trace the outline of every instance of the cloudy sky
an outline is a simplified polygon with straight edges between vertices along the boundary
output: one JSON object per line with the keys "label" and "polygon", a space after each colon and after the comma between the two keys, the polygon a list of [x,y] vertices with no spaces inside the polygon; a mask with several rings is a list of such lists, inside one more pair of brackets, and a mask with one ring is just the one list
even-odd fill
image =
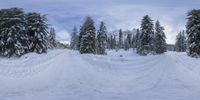
{"label": "cloudy sky", "polygon": [[154,21],[158,20],[162,23],[160,24],[165,27],[165,31],[167,38],[167,42],[172,44],[175,42],[175,38],[178,32],[185,28],[186,18],[186,13],[190,10],[195,8],[199,8],[200,0],[0,0],[0,8],[18,7],[22,8],[26,11],[34,11],[39,12],[43,14],[47,14],[49,22],[48,23],[55,27],[57,33],[57,40],[68,41],[70,40],[70,33],[74,25],[75,26],[80,27],[84,20],[85,16],[91,16],[95,21],[96,26],[98,26],[100,21],[105,21],[107,26],[108,30],[115,30],[121,28],[125,30],[127,29],[140,28],[141,19],[145,15],[149,14]]}

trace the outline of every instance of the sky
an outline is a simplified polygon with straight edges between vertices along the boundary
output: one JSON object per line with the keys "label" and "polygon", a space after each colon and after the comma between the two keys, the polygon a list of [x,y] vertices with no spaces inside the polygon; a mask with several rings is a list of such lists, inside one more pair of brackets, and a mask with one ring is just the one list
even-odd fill
{"label": "sky", "polygon": [[124,30],[136,28],[140,28],[141,21],[143,16],[148,15],[153,19],[153,21],[159,20],[161,24],[165,29],[165,33],[167,37],[167,43],[171,44],[175,43],[176,36],[180,30],[185,29],[185,25],[187,20],[187,12],[192,9],[196,9],[200,8],[200,0],[0,0],[0,9],[6,8],[15,7],[23,8],[25,12],[38,12],[43,14],[47,14],[48,22],[51,26],[49,27],[54,27],[56,30],[57,36],[56,34],[56,39],[60,41],[70,41],[70,33],[74,26],[80,28],[86,16],[91,16],[94,20],[98,30],[98,28],[100,21],[105,21],[108,31],[117,30],[121,28]]}

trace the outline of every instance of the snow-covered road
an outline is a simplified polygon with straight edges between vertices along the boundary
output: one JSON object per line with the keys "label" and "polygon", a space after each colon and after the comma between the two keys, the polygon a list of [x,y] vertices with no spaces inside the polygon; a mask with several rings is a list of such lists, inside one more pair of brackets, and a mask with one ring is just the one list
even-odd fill
{"label": "snow-covered road", "polygon": [[[81,55],[74,51],[66,50],[54,50],[46,54],[38,55],[33,53],[24,56],[19,59],[10,59],[0,58],[0,100],[200,100],[200,59],[190,58],[184,53],[168,52],[162,55],[152,56],[153,55],[145,56],[139,56],[131,51],[126,52],[122,51],[117,52],[113,51],[109,51],[107,56],[93,55]],[[121,58],[120,55],[124,55]]]}

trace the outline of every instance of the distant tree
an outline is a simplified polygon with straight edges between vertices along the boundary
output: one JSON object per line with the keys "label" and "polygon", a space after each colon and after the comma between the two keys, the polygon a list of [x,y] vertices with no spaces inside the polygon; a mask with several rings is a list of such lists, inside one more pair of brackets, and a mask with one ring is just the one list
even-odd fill
{"label": "distant tree", "polygon": [[56,36],[55,29],[54,28],[50,28],[49,36],[48,36],[50,44],[50,47],[48,48],[55,48],[57,46],[56,39],[55,40]]}
{"label": "distant tree", "polygon": [[[135,44],[134,48],[135,48],[139,49],[140,45],[140,30],[138,28],[136,31],[135,40]],[[138,51],[139,51],[139,50],[138,49]]]}
{"label": "distant tree", "polygon": [[124,43],[125,47],[125,48],[123,49],[128,50],[132,47],[132,35],[130,34],[128,34],[126,39],[125,40],[125,45]]}
{"label": "distant tree", "polygon": [[147,15],[143,17],[141,27],[140,41],[140,45],[137,50],[138,50],[137,53],[141,55],[146,55],[153,52],[154,48],[154,27],[152,19]]}
{"label": "distant tree", "polygon": [[120,29],[119,32],[119,38],[118,45],[118,49],[123,49],[123,36],[122,29]]}
{"label": "distant tree", "polygon": [[192,10],[187,14],[188,18],[186,19],[188,19],[186,27],[186,32],[188,37],[187,42],[188,49],[187,50],[187,54],[192,57],[200,57],[200,9],[196,9]]}
{"label": "distant tree", "polygon": [[136,48],[136,35],[134,34],[132,35],[130,36],[132,36],[131,39],[131,48],[134,48],[132,49]]}
{"label": "distant tree", "polygon": [[34,13],[30,13],[26,14],[27,28],[27,32],[30,40],[29,43],[29,49],[32,53],[34,51],[38,53],[43,53],[47,52],[47,51],[49,44],[48,38],[49,32],[47,31],[48,27],[47,22],[46,24],[47,20],[47,19],[45,15],[40,15],[42,14],[38,13],[32,12]]}
{"label": "distant tree", "polygon": [[165,41],[166,37],[164,31],[164,27],[161,26],[159,21],[156,21],[155,28],[155,37],[154,41],[155,45],[154,43],[154,49],[156,54],[161,54],[165,52],[166,50],[166,39]]}
{"label": "distant tree", "polygon": [[107,32],[108,34],[106,26],[105,27],[104,22],[101,22],[100,27],[98,31],[97,40],[97,53],[100,54],[104,54],[102,55],[106,54],[106,50],[105,52],[106,49],[107,43]]}
{"label": "distant tree", "polygon": [[79,41],[79,35],[76,35],[75,40],[75,50],[79,50],[79,43],[80,39]]}
{"label": "distant tree", "polygon": [[79,39],[78,32],[76,27],[74,27],[73,29],[73,33],[72,31],[71,35],[70,48],[74,50],[78,50],[79,46],[78,48],[79,44]]}
{"label": "distant tree", "polygon": [[80,46],[82,37],[84,34],[84,27],[82,26],[80,27],[79,36],[78,49],[80,52]]}
{"label": "distant tree", "polygon": [[176,38],[175,49],[175,51],[180,52],[185,52],[186,50],[186,39],[184,31],[183,31],[179,33]]}
{"label": "distant tree", "polygon": [[87,17],[82,27],[83,29],[80,30],[82,31],[80,35],[81,35],[80,46],[80,52],[81,54],[86,53],[92,53],[94,54],[96,52],[95,47],[96,47],[95,43],[96,45],[95,40],[96,42],[95,38],[96,34],[95,32],[96,30],[94,25],[94,21],[89,17]]}
{"label": "distant tree", "polygon": [[110,51],[111,47],[111,37],[107,36],[107,49],[109,49]]}
{"label": "distant tree", "polygon": [[116,36],[114,35],[113,37],[111,34],[111,49],[117,49],[117,47]]}

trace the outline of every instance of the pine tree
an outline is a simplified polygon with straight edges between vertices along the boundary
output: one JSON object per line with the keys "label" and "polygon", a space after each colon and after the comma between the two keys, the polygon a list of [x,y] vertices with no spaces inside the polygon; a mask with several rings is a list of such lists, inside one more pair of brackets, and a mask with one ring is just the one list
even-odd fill
{"label": "pine tree", "polygon": [[111,49],[117,49],[117,47],[116,36],[114,35],[115,36],[111,35]]}
{"label": "pine tree", "polygon": [[94,21],[89,17],[87,17],[84,23],[82,29],[83,27],[83,32],[79,35],[81,35],[80,46],[80,52],[81,54],[86,53],[93,53],[94,55],[95,51],[96,53],[95,46],[96,48],[95,43],[96,45],[95,40],[96,42],[95,35],[96,37],[95,33],[96,35],[95,31],[96,31],[94,24]]}
{"label": "pine tree", "polygon": [[84,36],[84,27],[82,25],[80,28],[79,35],[78,48],[79,52],[80,50],[81,41],[83,34]]}
{"label": "pine tree", "polygon": [[106,49],[107,43],[107,32],[108,34],[106,26],[105,27],[104,22],[101,22],[100,27],[98,31],[97,40],[97,53],[100,54],[106,54],[106,50],[105,52]]}
{"label": "pine tree", "polygon": [[132,49],[136,48],[136,35],[134,33],[131,38],[131,48],[134,48]]}
{"label": "pine tree", "polygon": [[49,32],[47,31],[48,27],[48,25],[46,23],[47,20],[45,15],[40,15],[42,14],[38,13],[32,12],[34,13],[29,13],[26,15],[27,25],[27,33],[30,39],[29,44],[30,48],[29,46],[29,49],[32,53],[33,51],[39,53],[43,53],[47,52],[47,50],[49,46],[48,36]]}
{"label": "pine tree", "polygon": [[109,49],[110,51],[111,47],[111,37],[107,36],[107,49]]}
{"label": "pine tree", "polygon": [[[140,45],[140,30],[138,29],[136,30],[135,41],[135,48],[137,49],[139,49]],[[138,51],[139,51],[140,50],[138,50]]]}
{"label": "pine tree", "polygon": [[9,9],[1,9],[0,12],[0,55],[3,56],[20,56],[26,53],[36,51],[39,53],[46,52],[47,48],[48,48],[52,47],[50,46],[52,39],[56,39],[47,31],[48,28],[46,23],[47,19],[43,16],[38,13],[27,13],[29,14],[24,13],[23,9],[15,8],[11,8]]}
{"label": "pine tree", "polygon": [[75,50],[79,50],[79,43],[80,39],[79,41],[79,35],[76,35],[75,40]]}
{"label": "pine tree", "polygon": [[128,34],[126,39],[125,42],[125,48],[123,49],[128,50],[132,47],[132,38],[131,40],[132,36],[131,34]]}
{"label": "pine tree", "polygon": [[50,44],[50,47],[48,48],[53,48],[57,46],[55,38],[56,38],[55,28],[54,30],[54,28],[50,28],[49,36],[48,36]]}
{"label": "pine tree", "polygon": [[153,43],[154,39],[154,27],[152,19],[147,15],[143,17],[141,27],[140,42],[140,47],[138,49],[137,53],[141,55],[146,55],[153,52],[154,48],[154,41]]}
{"label": "pine tree", "polygon": [[79,39],[78,32],[76,26],[75,28],[74,26],[73,31],[71,35],[70,48],[74,50],[78,50]]}
{"label": "pine tree", "polygon": [[111,35],[110,38],[110,47],[112,50],[114,46],[112,45],[114,44],[113,41],[113,35]]}
{"label": "pine tree", "polygon": [[14,55],[16,56],[20,56],[25,53],[27,52],[27,43],[28,37],[27,37],[25,28],[26,24],[24,11],[21,9],[15,8],[12,8],[8,9],[4,9],[0,10],[0,50],[1,56],[9,56],[9,57]]}
{"label": "pine tree", "polygon": [[120,29],[119,32],[119,38],[118,45],[118,49],[123,49],[123,36],[122,29]]}
{"label": "pine tree", "polygon": [[186,38],[184,34],[185,34],[184,31],[183,31],[179,33],[176,38],[175,49],[175,51],[180,52],[185,52],[186,50]]}
{"label": "pine tree", "polygon": [[166,50],[166,40],[165,42],[166,37],[164,31],[163,32],[164,28],[160,25],[160,22],[158,21],[156,21],[155,28],[155,37],[154,41],[155,45],[154,43],[155,48],[154,49],[156,54],[160,54],[165,52]]}
{"label": "pine tree", "polygon": [[193,10],[192,10],[187,14],[188,18],[186,19],[188,19],[186,27],[187,30],[186,31],[188,37],[187,42],[188,49],[187,50],[187,54],[192,57],[200,57],[200,9],[195,9]]}

